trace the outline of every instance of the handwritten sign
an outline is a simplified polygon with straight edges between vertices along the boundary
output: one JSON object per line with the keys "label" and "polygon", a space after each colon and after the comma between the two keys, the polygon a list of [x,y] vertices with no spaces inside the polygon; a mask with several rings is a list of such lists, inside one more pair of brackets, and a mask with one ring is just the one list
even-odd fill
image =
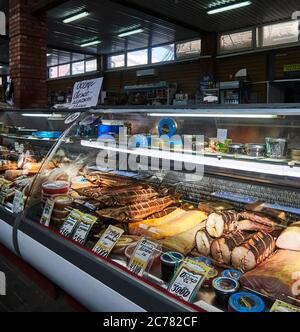
{"label": "handwritten sign", "polygon": [[24,196],[23,192],[17,190],[15,193],[14,199],[13,202],[13,206],[12,210],[14,214],[18,214],[22,212],[23,212],[24,208]]}
{"label": "handwritten sign", "polygon": [[97,221],[97,217],[92,216],[87,214],[84,214],[81,219],[81,221],[78,225],[72,239],[82,245],[86,245],[85,244],[88,238],[90,232],[93,226]]}
{"label": "handwritten sign", "polygon": [[130,271],[142,277],[155,251],[158,247],[158,244],[154,242],[147,240],[143,238],[144,239],[141,239],[137,245],[131,258],[128,267],[129,271]]}
{"label": "handwritten sign", "polygon": [[95,253],[103,257],[108,257],[110,253],[119,240],[122,235],[123,235],[124,232],[125,231],[117,227],[111,225],[105,232],[95,246],[93,250]]}
{"label": "handwritten sign", "polygon": [[98,78],[96,79],[88,80],[75,83],[73,91],[73,93],[71,105],[70,109],[77,109],[93,107],[97,105],[98,103],[99,96],[103,81],[103,78]]}
{"label": "handwritten sign", "polygon": [[80,223],[80,221],[82,217],[82,213],[78,210],[73,210],[64,223],[61,227],[60,230],[60,234],[63,236],[67,237],[71,237],[73,233],[76,228],[78,223]]}
{"label": "handwritten sign", "polygon": [[45,205],[42,216],[40,222],[40,223],[46,227],[49,227],[55,203],[53,200],[49,199],[48,199],[45,204]]}
{"label": "handwritten sign", "polygon": [[185,261],[178,270],[170,284],[169,289],[168,287],[169,292],[190,303],[193,300],[207,276],[210,270],[210,268],[204,264],[198,263],[195,266],[189,262]]}

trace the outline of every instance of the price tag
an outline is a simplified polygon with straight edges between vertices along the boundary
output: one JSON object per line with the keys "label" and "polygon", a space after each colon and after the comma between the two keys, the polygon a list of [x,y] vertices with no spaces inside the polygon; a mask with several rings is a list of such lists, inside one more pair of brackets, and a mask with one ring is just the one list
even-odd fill
{"label": "price tag", "polygon": [[22,212],[23,212],[24,208],[24,197],[23,192],[17,190],[15,193],[14,199],[13,202],[13,207],[12,209],[13,213],[18,214]]}
{"label": "price tag", "polygon": [[86,242],[88,238],[89,233],[93,226],[97,221],[97,217],[94,217],[90,215],[86,214],[85,213],[81,219],[83,220],[78,224],[78,225],[74,234],[72,238],[74,241],[79,243],[83,246]]}
{"label": "price tag", "polygon": [[296,313],[296,312],[300,313],[300,308],[284,302],[279,300],[277,300],[272,307],[270,311],[271,312],[292,312]]}
{"label": "price tag", "polygon": [[158,244],[154,242],[147,240],[143,238],[144,239],[141,239],[137,245],[131,258],[128,267],[129,271],[130,271],[142,277],[149,263],[149,262],[158,246]]}
{"label": "price tag", "polygon": [[196,262],[196,269],[192,268],[190,264],[185,261],[178,270],[170,284],[169,289],[168,287],[169,292],[188,302],[191,302],[197,294],[202,284],[208,275],[210,268],[204,264]]}
{"label": "price tag", "polygon": [[117,243],[124,232],[125,231],[121,229],[111,225],[105,232],[100,239],[93,249],[94,252],[99,255],[103,257],[108,257],[114,247]]}
{"label": "price tag", "polygon": [[49,227],[53,210],[54,208],[55,202],[53,200],[49,199],[48,199],[45,204],[45,205],[42,216],[40,222],[40,223],[46,227]]}
{"label": "price tag", "polygon": [[60,229],[60,234],[66,237],[71,237],[73,233],[76,228],[78,223],[80,223],[82,217],[82,213],[78,210],[73,210],[67,218],[66,220]]}
{"label": "price tag", "polygon": [[217,137],[219,141],[219,142],[224,143],[225,143],[225,142],[227,139],[228,134],[228,130],[226,129],[217,129]]}

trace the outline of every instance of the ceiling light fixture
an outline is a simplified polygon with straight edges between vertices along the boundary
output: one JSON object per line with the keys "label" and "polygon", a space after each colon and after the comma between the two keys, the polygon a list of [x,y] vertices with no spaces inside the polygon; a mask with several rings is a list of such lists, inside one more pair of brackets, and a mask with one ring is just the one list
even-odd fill
{"label": "ceiling light fixture", "polygon": [[140,28],[138,29],[132,30],[124,32],[119,34],[118,37],[122,38],[125,37],[133,35],[144,32],[144,29]]}
{"label": "ceiling light fixture", "polygon": [[100,44],[102,42],[99,40],[95,40],[93,41],[87,42],[80,45],[82,48],[96,45]]}
{"label": "ceiling light fixture", "polygon": [[210,15],[232,10],[248,6],[252,4],[252,1],[244,1],[234,4],[228,5],[210,10],[206,13]]}
{"label": "ceiling light fixture", "polygon": [[63,23],[67,24],[83,18],[87,17],[90,13],[86,11],[82,12],[81,12],[64,19],[63,22]]}

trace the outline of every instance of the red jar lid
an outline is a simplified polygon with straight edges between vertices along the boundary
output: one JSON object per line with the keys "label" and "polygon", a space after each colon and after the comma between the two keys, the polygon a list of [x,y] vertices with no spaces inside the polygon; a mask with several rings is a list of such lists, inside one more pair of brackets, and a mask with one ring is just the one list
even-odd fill
{"label": "red jar lid", "polygon": [[42,185],[44,195],[56,195],[67,194],[69,191],[69,183],[64,181],[56,181],[54,182],[47,182]]}

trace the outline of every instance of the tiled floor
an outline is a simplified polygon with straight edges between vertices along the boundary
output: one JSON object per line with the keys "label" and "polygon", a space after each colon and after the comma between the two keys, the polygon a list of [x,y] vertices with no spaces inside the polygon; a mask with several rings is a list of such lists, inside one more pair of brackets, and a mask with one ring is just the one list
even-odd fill
{"label": "tiled floor", "polygon": [[70,312],[74,311],[63,299],[60,295],[57,300],[52,299],[30,280],[16,267],[0,254],[0,271],[4,272],[6,276],[7,289],[6,290],[6,296],[0,296],[0,312]]}

